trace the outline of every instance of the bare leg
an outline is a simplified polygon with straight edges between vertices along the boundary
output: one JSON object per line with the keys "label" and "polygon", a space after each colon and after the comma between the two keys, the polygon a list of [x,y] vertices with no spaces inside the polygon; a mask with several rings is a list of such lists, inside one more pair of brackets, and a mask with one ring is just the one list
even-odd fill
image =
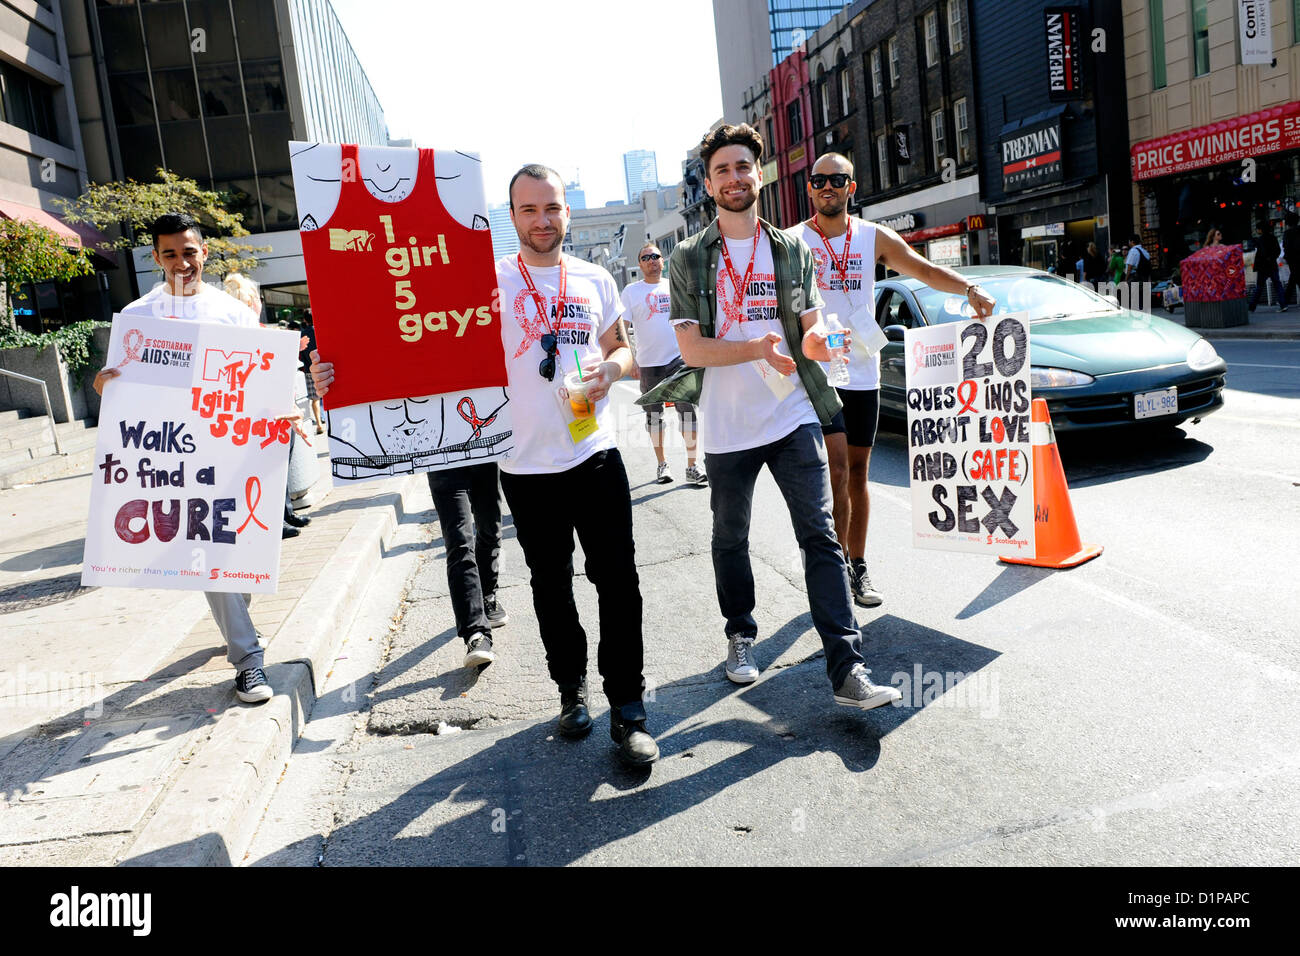
{"label": "bare leg", "polygon": [[847,490],[850,501],[850,515],[847,534],[848,547],[847,551],[850,559],[864,558],[869,516],[869,500],[868,481],[869,463],[872,449],[868,447],[847,446],[848,459]]}

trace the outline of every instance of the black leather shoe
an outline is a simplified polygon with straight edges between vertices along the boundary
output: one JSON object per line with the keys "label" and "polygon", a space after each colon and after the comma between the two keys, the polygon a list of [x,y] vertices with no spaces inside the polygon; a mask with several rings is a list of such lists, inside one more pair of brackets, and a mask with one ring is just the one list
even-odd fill
{"label": "black leather shoe", "polygon": [[558,723],[559,732],[564,737],[574,739],[584,737],[591,731],[592,721],[587,708],[587,681],[584,677],[578,685],[561,686],[561,711]]}
{"label": "black leather shoe", "polygon": [[286,523],[282,527],[282,539],[297,537],[300,533],[299,529]]}
{"label": "black leather shoe", "polygon": [[623,762],[632,766],[648,766],[659,758],[659,750],[653,738],[648,732],[645,725],[646,715],[643,704],[639,701],[620,706],[611,706],[610,715],[610,729],[611,737],[618,746],[618,753]]}
{"label": "black leather shoe", "polygon": [[284,514],[284,522],[294,527],[301,528],[306,526],[311,523],[311,518],[305,515],[300,516],[295,513],[292,508],[286,506]]}

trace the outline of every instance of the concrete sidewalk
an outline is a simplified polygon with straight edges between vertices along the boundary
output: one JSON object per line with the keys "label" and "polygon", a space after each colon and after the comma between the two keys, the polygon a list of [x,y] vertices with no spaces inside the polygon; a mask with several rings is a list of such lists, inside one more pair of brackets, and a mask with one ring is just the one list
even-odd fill
{"label": "concrete sidewalk", "polygon": [[[1249,314],[1248,325],[1218,329],[1208,328],[1193,328],[1206,339],[1217,340],[1246,339],[1267,339],[1300,340],[1300,307],[1292,306],[1285,312],[1279,312],[1277,307],[1260,305],[1255,312]],[[1154,308],[1151,314],[1185,326],[1185,307],[1181,305],[1172,313],[1162,308]]]}
{"label": "concrete sidewalk", "polygon": [[234,669],[225,660],[225,646],[200,592],[80,587],[80,573],[90,481],[90,473],[0,492],[0,851],[0,865],[227,864],[241,853],[255,813],[284,766],[353,613],[399,522],[429,520],[430,502],[422,474],[332,491],[311,510],[312,523],[296,538],[283,542],[278,593],[253,597],[252,616],[266,646],[267,673],[277,695],[263,705],[243,705],[233,694]]}

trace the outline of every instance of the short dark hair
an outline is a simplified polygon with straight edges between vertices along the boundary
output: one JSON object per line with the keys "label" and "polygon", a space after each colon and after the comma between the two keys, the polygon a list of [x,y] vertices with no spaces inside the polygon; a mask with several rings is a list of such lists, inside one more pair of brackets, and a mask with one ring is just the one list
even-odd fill
{"label": "short dark hair", "polygon": [[1137,244],[1141,244],[1141,240],[1140,236],[1136,233],[1132,233],[1130,236],[1130,242]]}
{"label": "short dark hair", "polygon": [[762,160],[764,145],[761,135],[750,125],[744,123],[737,125],[724,125],[705,135],[700,144],[700,154],[704,167],[706,179],[710,177],[710,164],[712,156],[720,149],[730,145],[738,145],[748,148],[754,155],[756,163]]}
{"label": "short dark hair", "polygon": [[563,178],[557,171],[550,167],[536,163],[523,166],[513,175],[509,183],[508,192],[510,207],[513,211],[513,187],[516,181],[523,175],[541,181],[554,177],[564,190],[565,186]]}
{"label": "short dark hair", "polygon": [[202,231],[197,221],[191,216],[185,213],[169,213],[158,217],[153,223],[150,230],[152,235],[153,247],[157,249],[159,238],[162,236],[175,234],[193,230],[201,241],[203,238]]}

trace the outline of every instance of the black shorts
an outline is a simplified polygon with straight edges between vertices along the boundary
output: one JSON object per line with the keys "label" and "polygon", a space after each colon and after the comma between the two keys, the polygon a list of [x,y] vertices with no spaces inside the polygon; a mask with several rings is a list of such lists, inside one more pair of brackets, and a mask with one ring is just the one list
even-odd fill
{"label": "black shorts", "polygon": [[822,432],[824,436],[844,433],[846,429],[843,410],[841,409],[832,419],[830,423],[822,426]]}
{"label": "black shorts", "polygon": [[841,419],[848,446],[872,448],[877,433],[879,417],[879,389],[861,390],[836,389],[844,407],[836,419]]}

